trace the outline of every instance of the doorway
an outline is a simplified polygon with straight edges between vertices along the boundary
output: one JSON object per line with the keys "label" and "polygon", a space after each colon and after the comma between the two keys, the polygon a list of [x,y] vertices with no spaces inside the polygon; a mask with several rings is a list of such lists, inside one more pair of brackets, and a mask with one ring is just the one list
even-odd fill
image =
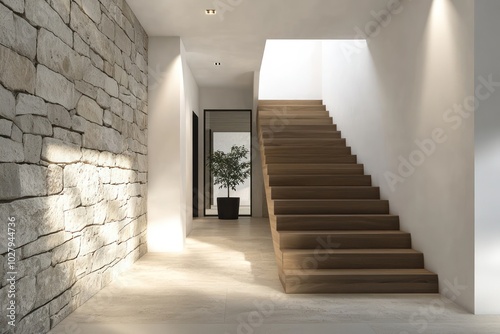
{"label": "doorway", "polygon": [[[251,141],[252,126],[252,115],[251,110],[204,110],[204,164],[205,168],[204,177],[204,216],[217,216],[217,197],[223,197],[227,196],[227,188],[220,189],[219,185],[215,185],[213,178],[207,165],[208,157],[214,152],[219,150],[228,153],[233,145],[244,146],[249,150],[248,159],[251,164],[252,140]],[[240,197],[240,216],[251,216],[252,199],[251,174],[243,183],[236,187],[236,191],[231,190],[231,197]]]}
{"label": "doorway", "polygon": [[198,163],[199,163],[198,155],[199,151],[199,143],[198,141],[199,137],[198,133],[199,129],[199,119],[197,114],[193,110],[192,135],[192,146],[193,144],[192,153],[192,161],[193,165],[192,180],[192,193],[193,213],[193,217],[198,217],[199,201],[198,182],[199,178],[198,177],[199,167]]}

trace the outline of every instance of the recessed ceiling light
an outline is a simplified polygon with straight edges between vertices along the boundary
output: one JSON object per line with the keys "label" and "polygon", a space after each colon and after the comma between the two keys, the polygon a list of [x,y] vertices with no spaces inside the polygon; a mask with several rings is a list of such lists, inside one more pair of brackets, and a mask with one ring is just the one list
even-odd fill
{"label": "recessed ceiling light", "polygon": [[206,9],[205,11],[206,15],[216,15],[216,10],[214,9]]}
{"label": "recessed ceiling light", "polygon": [[221,66],[221,63],[219,62],[215,62],[214,65],[217,66]]}

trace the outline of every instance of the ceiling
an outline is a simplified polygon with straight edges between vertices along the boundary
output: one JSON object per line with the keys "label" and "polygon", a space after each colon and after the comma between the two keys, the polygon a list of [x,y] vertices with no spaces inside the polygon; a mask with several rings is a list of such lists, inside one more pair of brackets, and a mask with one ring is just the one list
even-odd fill
{"label": "ceiling", "polygon": [[[356,37],[356,26],[364,30],[366,23],[374,20],[370,13],[384,8],[387,4],[387,0],[126,0],[147,32],[149,36],[180,36],[187,50],[187,61],[200,87],[253,87],[253,72],[259,69],[267,39],[351,39]],[[205,9],[217,9],[217,14],[213,16],[205,15]],[[221,66],[215,66],[214,62],[221,62]]]}

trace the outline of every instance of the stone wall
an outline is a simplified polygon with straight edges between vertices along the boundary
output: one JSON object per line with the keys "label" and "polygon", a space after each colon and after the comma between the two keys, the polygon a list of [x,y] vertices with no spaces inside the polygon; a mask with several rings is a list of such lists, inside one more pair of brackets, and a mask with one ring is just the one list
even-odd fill
{"label": "stone wall", "polygon": [[[147,114],[147,35],[124,0],[0,0],[0,227],[0,275],[1,333],[45,333],[92,296],[146,252]],[[7,223],[10,215],[16,218],[16,330],[9,329],[6,316],[8,283],[6,277],[7,267]]]}

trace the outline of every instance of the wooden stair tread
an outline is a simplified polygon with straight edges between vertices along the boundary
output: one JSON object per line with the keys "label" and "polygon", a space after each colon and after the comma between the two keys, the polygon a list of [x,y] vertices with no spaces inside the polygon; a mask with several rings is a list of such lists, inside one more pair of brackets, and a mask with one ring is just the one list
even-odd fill
{"label": "wooden stair tread", "polygon": [[[279,151],[300,150],[298,151],[303,150],[310,151],[311,149],[312,148],[299,146],[291,145],[290,146],[284,147],[280,147],[266,146],[265,149],[266,152]],[[345,148],[349,148],[349,146],[343,147],[337,147],[333,146],[325,149],[324,147],[318,148],[318,151],[335,151],[340,150]]]}
{"label": "wooden stair tread", "polygon": [[304,100],[305,101],[297,101],[294,103],[266,103],[259,102],[259,111],[261,110],[260,107],[327,107],[320,101],[312,103],[308,103]]}
{"label": "wooden stair tread", "polygon": [[280,147],[278,146],[268,146],[264,148],[264,150],[266,155],[271,156],[278,156],[282,155],[287,156],[291,155],[298,156],[310,156],[314,157],[321,156],[351,156],[351,148],[347,146],[341,147],[343,146],[335,147],[335,146],[322,149],[317,147],[313,148],[301,146]]}
{"label": "wooden stair tread", "polygon": [[[341,133],[341,131],[337,130],[337,126],[334,124],[329,125],[307,126],[282,126],[279,130],[270,128],[263,125],[260,130],[260,134],[273,133],[284,133],[292,135],[297,134],[314,134],[318,133],[326,135],[332,133]],[[292,138],[294,137],[289,137]]]}
{"label": "wooden stair tread", "polygon": [[266,115],[261,116],[260,119],[282,119],[286,120],[303,119],[321,119],[325,118],[330,119],[332,118],[327,114],[306,114],[309,112],[305,112],[301,114],[287,114],[281,113],[279,114],[277,113]]}
{"label": "wooden stair tread", "polygon": [[389,204],[387,200],[377,199],[322,199],[312,199],[308,198],[302,199],[297,199],[292,198],[288,199],[274,199],[274,214],[334,214],[364,214],[389,213]]}
{"label": "wooden stair tread", "polygon": [[281,251],[285,254],[294,255],[327,254],[422,254],[422,253],[413,249],[319,249],[315,250],[299,249],[285,249]]}
{"label": "wooden stair tread", "polygon": [[360,185],[371,186],[371,177],[367,175],[327,175],[323,174],[313,175],[299,175],[294,174],[290,175],[269,175],[270,186],[294,185],[295,186],[306,185],[310,186],[315,185]]}
{"label": "wooden stair tread", "polygon": [[268,134],[283,134],[290,135],[289,139],[296,139],[295,135],[304,135],[309,134],[313,135],[318,134],[323,135],[336,134],[340,134],[341,132],[342,131],[335,130],[337,126],[333,126],[326,129],[319,130],[321,129],[316,130],[297,128],[299,129],[290,129],[277,131],[275,130],[261,130],[261,134],[263,135]]}
{"label": "wooden stair tread", "polygon": [[336,175],[340,174],[347,175],[363,175],[364,170],[364,166],[361,164],[343,164],[340,163],[336,164],[269,164],[265,167],[268,175],[281,175],[285,174],[304,175],[313,175],[318,174],[325,175]]}
{"label": "wooden stair tread", "polygon": [[277,240],[281,249],[361,249],[386,249],[390,248],[395,249],[411,248],[411,234],[403,232],[391,230],[385,231],[348,231],[323,231],[319,230],[315,231],[305,231],[282,231],[278,232]]}
{"label": "wooden stair tread", "polygon": [[[300,157],[305,159],[310,158],[312,162],[316,158],[325,158],[326,160],[321,161],[327,163],[329,162],[328,158],[338,157],[336,158],[345,157],[352,157],[351,151],[349,147],[339,147],[335,149],[330,148],[326,150],[322,151],[316,150],[307,150],[287,149],[277,150],[266,152],[267,156],[266,159],[270,158],[281,157],[288,157],[292,156],[296,158]],[[289,161],[298,162],[295,160],[291,160]]]}
{"label": "wooden stair tread", "polygon": [[328,111],[324,110],[324,108],[318,108],[307,108],[307,110],[301,110],[297,108],[291,110],[289,109],[273,109],[265,108],[269,110],[258,110],[259,118],[276,117],[295,117],[318,116],[324,116],[331,117]]}
{"label": "wooden stair tread", "polygon": [[301,138],[297,139],[283,138],[271,138],[267,139],[264,139],[264,147],[275,146],[286,147],[291,146],[289,147],[304,146],[330,146],[328,145],[337,146],[346,146],[346,140],[341,138]]}
{"label": "wooden stair tread", "polygon": [[277,214],[276,218],[278,222],[287,223],[301,223],[306,224],[316,222],[323,222],[327,223],[338,222],[346,222],[351,223],[372,221],[377,222],[383,222],[390,221],[399,222],[399,216],[390,214],[317,214],[313,215],[309,214],[294,214],[290,215],[286,214]]}
{"label": "wooden stair tread", "polygon": [[339,199],[343,198],[348,199],[360,199],[364,198],[369,199],[380,199],[380,190],[378,187],[368,186],[330,186],[320,185],[318,186],[276,186],[271,189],[271,194],[273,199],[304,199],[309,198],[328,199],[330,195],[332,199]]}
{"label": "wooden stair tread", "polygon": [[308,178],[306,177],[315,178],[319,178],[323,177],[328,178],[353,178],[358,177],[370,178],[371,180],[371,176],[367,175],[339,175],[339,176],[323,174],[324,175],[298,175],[290,174],[292,175],[280,176],[274,176],[277,177],[295,177]]}
{"label": "wooden stair tread", "polygon": [[275,163],[279,164],[296,163],[308,164],[329,163],[357,163],[357,156],[350,154],[352,155],[334,155],[330,156],[326,155],[318,156],[311,155],[307,156],[304,155],[300,156],[292,156],[280,155],[268,156],[263,159],[264,162],[268,164]]}
{"label": "wooden stair tread", "polygon": [[273,187],[273,189],[294,190],[294,189],[301,190],[322,190],[326,189],[339,190],[345,190],[364,189],[373,189],[373,188],[377,189],[380,187],[370,186],[333,186],[329,185],[307,186],[291,186],[285,185],[287,186],[277,186]]}
{"label": "wooden stair tread", "polygon": [[302,214],[288,215],[281,215],[275,215],[276,219],[275,226],[278,231],[291,231],[314,230],[387,230],[399,230],[399,217],[394,215],[386,214],[333,214],[323,215],[319,214],[313,215]]}
{"label": "wooden stair tread", "polygon": [[305,126],[318,125],[326,125],[330,126],[332,119],[331,117],[327,117],[313,118],[315,117],[303,118],[290,119],[280,118],[276,118],[270,117],[272,118],[260,118],[259,121],[261,125],[279,126],[281,125],[286,126],[301,125]]}
{"label": "wooden stair tread", "polygon": [[269,138],[266,139],[265,137],[264,142],[268,141],[269,142],[275,141],[284,142],[292,142],[296,141],[303,142],[321,143],[323,142],[327,143],[334,142],[343,142],[346,140],[342,138]]}
{"label": "wooden stair tread", "polygon": [[263,105],[267,106],[272,105],[287,105],[285,106],[294,105],[323,105],[323,101],[321,100],[303,100],[299,99],[297,100],[258,100],[258,106]]}
{"label": "wooden stair tread", "polygon": [[341,219],[352,218],[362,219],[369,218],[397,218],[400,216],[389,214],[333,214],[317,215],[299,214],[295,214],[291,215],[282,214],[275,216],[279,218],[308,219],[322,219],[343,218]]}
{"label": "wooden stair tread", "polygon": [[298,269],[300,270],[290,269],[284,270],[286,275],[301,276],[360,276],[383,275],[421,275],[436,276],[436,274],[426,269],[422,268],[418,268],[414,269]]}
{"label": "wooden stair tread", "polygon": [[318,230],[316,231],[280,231],[279,233],[282,235],[409,235],[409,233],[398,230],[378,231],[380,230],[361,231],[357,230],[349,231],[336,231],[328,230],[324,231]]}
{"label": "wooden stair tread", "polygon": [[362,203],[365,202],[369,202],[380,201],[387,202],[387,200],[379,199],[276,199],[275,202],[282,203],[282,202],[303,203],[303,202],[316,203],[342,202],[346,203],[347,202],[358,202]]}
{"label": "wooden stair tread", "polygon": [[337,132],[337,126],[333,124],[311,125],[279,125],[275,127],[268,125],[261,125],[261,131],[268,132],[278,132],[301,131],[313,131],[316,129],[319,131],[328,131]]}
{"label": "wooden stair tread", "polygon": [[297,249],[293,250],[285,249],[282,252],[282,261],[284,269],[311,269],[310,264],[314,263],[314,269],[417,269],[424,268],[424,257],[422,253],[411,249]]}
{"label": "wooden stair tread", "polygon": [[363,167],[363,164],[353,163],[355,164],[347,163],[310,163],[306,164],[302,163],[269,163],[265,168],[269,169],[269,167],[295,168],[315,169],[330,168],[346,168],[350,167],[355,168]]}

